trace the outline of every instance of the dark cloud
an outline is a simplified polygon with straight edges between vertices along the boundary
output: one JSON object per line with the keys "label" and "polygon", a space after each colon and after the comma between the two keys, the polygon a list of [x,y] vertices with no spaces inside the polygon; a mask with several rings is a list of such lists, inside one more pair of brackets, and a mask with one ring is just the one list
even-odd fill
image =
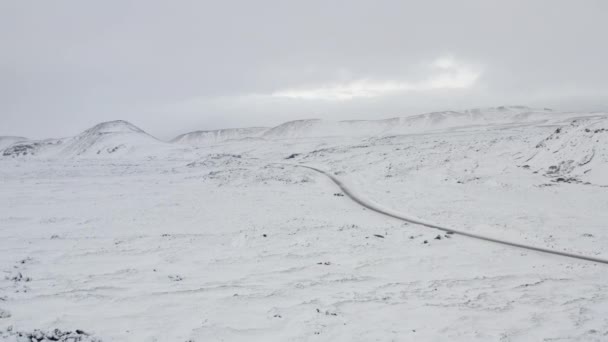
{"label": "dark cloud", "polygon": [[[0,134],[16,134],[37,137],[70,135],[100,121],[120,118],[129,120],[162,137],[189,130],[248,125],[270,125],[297,118],[320,117],[331,119],[382,117],[413,114],[422,111],[504,104],[521,104],[589,110],[607,110],[608,48],[604,42],[607,29],[608,2],[602,1],[485,1],[174,1],[38,1],[22,0],[0,2]],[[457,85],[455,74],[464,70],[476,74],[474,81]],[[440,59],[453,60],[452,67],[442,71],[432,66]],[[334,98],[336,94],[352,93],[350,98]]]}

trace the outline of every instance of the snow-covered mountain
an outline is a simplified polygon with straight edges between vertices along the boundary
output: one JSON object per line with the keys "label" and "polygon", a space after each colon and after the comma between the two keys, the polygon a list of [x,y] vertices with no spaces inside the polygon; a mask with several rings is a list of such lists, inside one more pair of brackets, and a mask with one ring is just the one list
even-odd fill
{"label": "snow-covered mountain", "polygon": [[139,128],[128,122],[120,120],[101,123],[91,128],[86,130],[72,139],[65,147],[61,153],[68,156],[118,155],[122,155],[139,150],[146,149],[162,148],[165,144],[145,132]]}
{"label": "snow-covered mountain", "polygon": [[287,122],[271,128],[257,127],[200,131],[183,134],[175,138],[170,142],[193,146],[201,146],[210,145],[226,141],[250,138],[277,139],[325,137],[334,136],[373,136],[377,135],[415,133],[434,130],[475,125],[485,125],[539,121],[548,121],[562,118],[573,114],[557,112],[545,108],[537,109],[521,106],[499,106],[501,107],[480,108],[461,111],[448,111],[427,113],[413,116],[392,118],[379,120],[356,120],[334,121],[315,119],[296,120]]}
{"label": "snow-covered mountain", "polygon": [[25,141],[29,139],[24,137],[14,136],[0,136],[0,150],[1,150],[9,146],[21,141]]}
{"label": "snow-covered mountain", "polygon": [[5,157],[29,156],[52,157],[87,157],[158,156],[169,150],[179,148],[175,145],[183,145],[182,149],[193,146],[198,147],[209,146],[228,141],[235,141],[247,139],[261,139],[265,140],[333,137],[363,137],[414,134],[452,129],[482,126],[522,124],[548,124],[567,125],[571,120],[598,117],[606,117],[608,114],[560,112],[544,108],[538,109],[521,106],[502,106],[496,107],[471,109],[462,111],[448,111],[427,113],[413,116],[391,118],[380,120],[359,120],[333,121],[314,119],[289,121],[272,128],[259,127],[196,131],[179,135],[168,143],[159,140],[128,122],[122,120],[101,123],[74,137],[31,141],[18,137],[0,137],[0,150]]}
{"label": "snow-covered mountain", "polygon": [[480,108],[461,111],[449,111],[435,112],[405,117],[401,117],[379,120],[362,120],[330,121],[315,119],[290,121],[270,129],[261,136],[267,139],[306,138],[334,136],[361,136],[392,135],[414,133],[419,133],[437,130],[471,126],[506,124],[533,123],[546,123],[562,121],[570,117],[591,115],[593,114],[558,112],[546,108],[538,109],[521,106],[499,106],[501,107]]}
{"label": "snow-covered mountain", "polygon": [[428,113],[407,117],[397,118],[398,122],[394,122],[391,132],[395,132],[415,130],[424,131],[422,130],[449,128],[477,125],[505,124],[538,121],[549,121],[569,114],[566,113],[556,112],[546,108],[539,109],[522,106],[501,106],[497,107],[481,108],[470,109],[462,111],[445,111]]}
{"label": "snow-covered mountain", "polygon": [[127,121],[117,120],[98,124],[73,137],[32,141],[28,140],[14,143],[4,149],[2,156],[9,157],[37,156],[42,157],[97,157],[152,156],[175,148],[173,145],[160,141]]}
{"label": "snow-covered mountain", "polygon": [[46,139],[42,140],[27,140],[14,143],[3,149],[2,154],[3,157],[31,157],[35,156],[42,157],[49,157],[56,154],[60,151],[63,144],[67,139]]}
{"label": "snow-covered mountain", "polygon": [[196,131],[180,135],[170,141],[174,143],[193,146],[201,146],[213,144],[231,140],[237,140],[251,138],[258,138],[268,130],[268,128],[262,127],[252,127],[248,128],[241,128],[225,129],[201,131]]}

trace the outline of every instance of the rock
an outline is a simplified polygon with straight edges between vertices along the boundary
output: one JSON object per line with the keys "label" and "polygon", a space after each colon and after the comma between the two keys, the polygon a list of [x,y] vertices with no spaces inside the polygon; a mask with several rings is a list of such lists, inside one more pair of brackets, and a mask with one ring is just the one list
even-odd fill
{"label": "rock", "polygon": [[169,275],[168,278],[176,282],[181,281],[184,279],[181,276],[177,275]]}
{"label": "rock", "polygon": [[8,318],[12,317],[11,316],[10,312],[6,311],[7,310],[0,309],[0,319]]}
{"label": "rock", "polygon": [[15,331],[12,326],[8,326],[5,331],[0,331],[0,338],[13,337],[8,341],[25,341],[32,342],[49,341],[72,342],[101,342],[101,340],[92,336],[80,329],[75,330],[75,332],[69,331],[62,331],[58,329],[47,331],[36,329],[30,332]]}

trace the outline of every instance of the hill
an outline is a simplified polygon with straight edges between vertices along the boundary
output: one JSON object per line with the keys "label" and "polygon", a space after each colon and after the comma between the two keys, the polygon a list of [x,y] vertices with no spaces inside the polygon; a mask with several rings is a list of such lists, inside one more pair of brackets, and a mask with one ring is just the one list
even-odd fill
{"label": "hill", "polygon": [[0,150],[4,149],[15,143],[28,140],[27,138],[18,136],[0,136]]}
{"label": "hill", "polygon": [[99,123],[98,124],[73,137],[32,141],[23,141],[13,144],[4,150],[2,155],[6,157],[21,157],[26,156],[49,157],[84,157],[95,158],[99,157],[152,156],[176,148],[171,145],[160,141],[129,122],[121,120]]}
{"label": "hill", "polygon": [[173,143],[194,146],[210,145],[230,140],[238,140],[259,137],[266,132],[269,128],[261,127],[252,127],[248,128],[241,128],[225,129],[201,131],[196,131],[180,135],[170,141]]}

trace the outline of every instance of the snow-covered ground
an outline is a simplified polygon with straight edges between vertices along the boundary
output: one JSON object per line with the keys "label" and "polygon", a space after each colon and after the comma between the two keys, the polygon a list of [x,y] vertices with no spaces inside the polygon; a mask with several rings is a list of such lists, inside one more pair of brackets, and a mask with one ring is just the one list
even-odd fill
{"label": "snow-covered ground", "polygon": [[54,339],[92,341],[503,341],[608,341],[608,265],[527,251],[444,233],[377,214],[346,198],[330,180],[316,172],[284,164],[304,164],[330,171],[363,196],[393,210],[453,228],[552,249],[608,259],[608,115],[600,113],[562,113],[518,107],[500,108],[434,113],[409,118],[331,123],[318,120],[297,121],[266,129],[249,129],[186,135],[172,143],[162,142],[124,121],[100,124],[74,137],[25,142],[19,137],[3,147],[0,167],[0,340],[16,341],[56,334]]}

